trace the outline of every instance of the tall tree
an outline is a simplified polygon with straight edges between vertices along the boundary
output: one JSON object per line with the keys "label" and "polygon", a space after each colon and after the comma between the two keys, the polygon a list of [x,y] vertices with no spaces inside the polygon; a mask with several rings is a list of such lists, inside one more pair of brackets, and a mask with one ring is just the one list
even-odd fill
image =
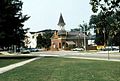
{"label": "tall tree", "polygon": [[[101,24],[104,26],[99,27],[104,29],[107,31],[105,31],[107,35],[105,36],[109,36],[107,38],[108,43],[111,39],[114,39],[114,37],[119,38],[120,41],[120,37],[116,37],[120,30],[120,0],[90,0],[90,4],[92,5],[92,11],[95,13],[99,11],[103,12],[102,13],[101,18],[102,19],[97,22],[100,22],[101,20]],[[120,46],[120,42],[118,45]],[[115,41],[114,42],[115,44]]]}
{"label": "tall tree", "polygon": [[83,21],[83,22],[84,23],[79,25],[81,32],[85,33],[86,36],[87,34],[88,33],[91,28],[92,30],[92,27],[88,25],[88,24]]}
{"label": "tall tree", "polygon": [[24,25],[23,24],[25,21],[29,19],[30,18],[26,15],[22,15],[22,8],[23,2],[20,0],[0,0],[0,46],[3,47],[8,47],[12,45],[14,45],[21,46],[19,45],[23,42],[21,41],[24,40],[24,36],[25,32],[23,28]]}
{"label": "tall tree", "polygon": [[90,0],[90,4],[92,5],[92,11],[95,13],[99,10],[101,9],[105,14],[106,16],[109,15],[114,14],[112,13],[116,12],[120,10],[120,0]]}
{"label": "tall tree", "polygon": [[45,48],[49,48],[51,45],[51,38],[53,34],[55,31],[56,30],[52,30],[48,29],[49,30],[45,30],[41,31],[43,32],[43,35],[39,34],[37,38],[37,47],[42,48],[42,47]]}
{"label": "tall tree", "polygon": [[96,33],[96,37],[95,42],[97,45],[104,45],[106,41],[107,37],[106,33],[108,32],[105,32],[105,23],[106,23],[102,18],[102,12],[101,12],[97,15],[92,15],[90,19],[90,22],[89,23],[90,27],[94,28],[94,32]]}
{"label": "tall tree", "polygon": [[44,40],[42,35],[40,33],[37,38],[37,46],[38,48],[42,48],[44,45],[44,41],[43,43]]}

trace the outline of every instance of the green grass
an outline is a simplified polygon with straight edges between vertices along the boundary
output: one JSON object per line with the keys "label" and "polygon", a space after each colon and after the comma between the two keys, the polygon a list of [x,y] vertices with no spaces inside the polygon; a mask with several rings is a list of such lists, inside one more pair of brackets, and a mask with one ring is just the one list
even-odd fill
{"label": "green grass", "polygon": [[54,58],[50,57],[52,58],[43,58],[39,60],[37,60],[23,66],[10,71],[2,74],[0,76],[0,81],[120,81],[120,62],[101,61],[89,60],[74,59],[66,58]]}
{"label": "green grass", "polygon": [[0,67],[2,67],[12,64],[25,60],[27,59],[20,59],[10,58],[4,59],[0,58]]}

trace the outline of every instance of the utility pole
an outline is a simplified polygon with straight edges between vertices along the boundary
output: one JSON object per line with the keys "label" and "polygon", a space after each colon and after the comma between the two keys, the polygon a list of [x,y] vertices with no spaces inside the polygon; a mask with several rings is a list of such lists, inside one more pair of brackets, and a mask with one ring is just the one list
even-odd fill
{"label": "utility pole", "polygon": [[86,29],[84,25],[84,48],[86,52],[86,36],[85,32],[87,31],[85,31]]}
{"label": "utility pole", "polygon": [[104,49],[106,45],[106,39],[105,34],[106,32],[104,31],[106,31],[104,27],[103,31],[104,35]]}

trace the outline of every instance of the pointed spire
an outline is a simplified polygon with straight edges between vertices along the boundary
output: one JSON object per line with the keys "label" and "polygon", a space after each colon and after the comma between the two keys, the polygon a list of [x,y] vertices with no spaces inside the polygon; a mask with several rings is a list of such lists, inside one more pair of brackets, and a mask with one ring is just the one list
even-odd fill
{"label": "pointed spire", "polygon": [[62,14],[61,12],[59,20],[58,25],[63,27],[65,24]]}

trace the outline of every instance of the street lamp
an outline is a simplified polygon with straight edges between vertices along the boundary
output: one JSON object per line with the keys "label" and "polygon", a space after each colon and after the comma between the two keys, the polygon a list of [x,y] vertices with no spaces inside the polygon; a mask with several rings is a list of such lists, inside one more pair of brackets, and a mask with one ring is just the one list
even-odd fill
{"label": "street lamp", "polygon": [[78,45],[77,45],[80,49],[80,32],[78,35]]}
{"label": "street lamp", "polygon": [[84,48],[86,52],[86,36],[85,31],[86,33],[85,28],[84,26]]}
{"label": "street lamp", "polygon": [[83,23],[83,27],[81,24],[79,25],[82,29],[82,32],[84,33],[83,36],[84,34],[83,41],[84,46],[83,46],[86,52],[86,32],[87,24],[85,24],[83,20],[84,25]]}
{"label": "street lamp", "polygon": [[[106,48],[106,39],[105,41],[106,38],[106,34],[105,36],[106,31],[104,27],[103,31],[104,35],[104,48]],[[110,59],[109,50],[109,45],[108,48],[108,56],[107,54],[108,61]],[[108,35],[108,39],[107,46],[109,43],[109,37]]]}
{"label": "street lamp", "polygon": [[103,29],[104,37],[104,48],[106,45],[105,38],[106,40],[105,33],[105,28]]}

